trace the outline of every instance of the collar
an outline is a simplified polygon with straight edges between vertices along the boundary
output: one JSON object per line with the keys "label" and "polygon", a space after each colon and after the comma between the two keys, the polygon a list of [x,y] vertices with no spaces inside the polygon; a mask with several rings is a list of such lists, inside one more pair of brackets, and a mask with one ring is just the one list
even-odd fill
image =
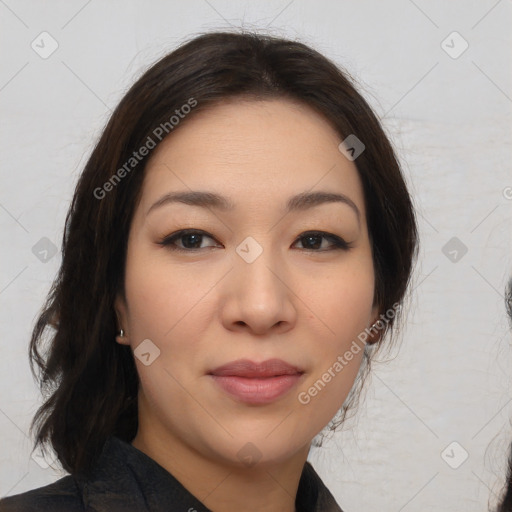
{"label": "collar", "polygon": [[[76,477],[78,484],[81,488],[85,509],[101,512],[142,512],[167,512],[172,509],[187,512],[211,512],[177,480],[165,469],[147,455],[130,444],[112,435],[107,440],[100,456],[89,475]],[[342,512],[338,505],[309,462],[305,462],[300,480],[296,500],[296,512]]]}

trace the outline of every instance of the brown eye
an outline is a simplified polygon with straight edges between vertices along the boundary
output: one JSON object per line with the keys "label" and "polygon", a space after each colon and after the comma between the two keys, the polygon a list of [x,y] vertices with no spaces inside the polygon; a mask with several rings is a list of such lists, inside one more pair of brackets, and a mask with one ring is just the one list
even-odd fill
{"label": "brown eye", "polygon": [[191,229],[187,230],[182,230],[164,238],[158,243],[172,250],[185,251],[195,251],[213,246],[211,245],[202,247],[202,243],[205,239],[209,239],[213,240],[213,238],[205,232],[200,230],[194,230]]}
{"label": "brown eye", "polygon": [[[301,235],[297,240],[301,242],[303,249],[315,252],[321,252],[340,249],[347,250],[352,246],[341,238],[333,234],[324,232],[309,232]],[[326,246],[322,243],[326,240],[332,244]]]}
{"label": "brown eye", "polygon": [[[178,231],[162,239],[159,244],[166,247],[170,250],[185,252],[192,252],[214,247],[217,247],[213,244],[207,245],[202,245],[206,239],[215,240],[212,236],[201,230],[188,229]],[[325,252],[335,250],[350,250],[351,244],[334,234],[318,231],[302,233],[297,239],[294,244],[295,245],[300,242],[302,246],[298,249],[314,252]]]}

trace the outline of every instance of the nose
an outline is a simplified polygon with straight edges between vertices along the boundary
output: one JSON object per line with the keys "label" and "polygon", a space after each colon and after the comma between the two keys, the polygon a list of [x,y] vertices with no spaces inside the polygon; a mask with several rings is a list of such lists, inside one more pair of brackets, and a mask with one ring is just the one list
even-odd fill
{"label": "nose", "polygon": [[223,282],[221,309],[222,322],[225,328],[232,331],[249,332],[255,335],[282,334],[293,328],[297,320],[296,297],[293,292],[292,276],[285,263],[272,256],[269,251],[264,250],[254,262],[249,263],[237,254],[234,255],[234,267]]}

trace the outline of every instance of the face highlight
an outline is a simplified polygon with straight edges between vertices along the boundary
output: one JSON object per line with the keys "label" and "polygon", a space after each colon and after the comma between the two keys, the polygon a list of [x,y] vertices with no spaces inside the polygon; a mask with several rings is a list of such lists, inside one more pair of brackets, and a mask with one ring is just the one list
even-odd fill
{"label": "face highlight", "polygon": [[[140,199],[130,228],[125,277],[126,300],[117,297],[116,308],[125,336],[117,342],[130,344],[135,351],[145,339],[146,359],[135,358],[141,384],[139,395],[139,428],[168,446],[176,454],[192,453],[228,464],[240,464],[245,450],[254,450],[261,465],[284,460],[304,449],[340,408],[353,385],[362,357],[362,349],[305,405],[298,396],[311,388],[379,315],[374,303],[374,272],[361,182],[355,165],[337,149],[342,139],[322,117],[307,107],[283,100],[229,102],[196,114],[158,146],[147,165]],[[218,375],[227,364],[235,362],[235,372],[248,372],[251,383],[242,376]],[[273,382],[264,380],[274,371]]]}

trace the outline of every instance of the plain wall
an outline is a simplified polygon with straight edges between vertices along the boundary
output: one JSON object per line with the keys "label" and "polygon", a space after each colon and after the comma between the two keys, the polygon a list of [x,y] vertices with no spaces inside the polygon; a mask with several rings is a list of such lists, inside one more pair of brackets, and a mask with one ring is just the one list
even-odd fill
{"label": "plain wall", "polygon": [[[242,26],[302,40],[343,66],[361,83],[361,90],[383,122],[396,147],[418,209],[421,248],[413,285],[408,318],[399,347],[386,362],[376,364],[355,418],[321,448],[311,450],[310,459],[345,512],[484,511],[495,502],[503,483],[508,444],[512,441],[511,334],[505,316],[503,290],[512,271],[512,173],[511,169],[512,53],[512,1],[318,1],[292,0],[259,2],[210,0],[137,2],[133,1],[6,1],[0,3],[0,39],[1,171],[0,210],[2,264],[0,278],[0,496],[19,493],[54,481],[63,474],[30,457],[29,422],[42,400],[28,366],[27,349],[32,325],[60,263],[60,252],[51,257],[52,246],[60,250],[64,219],[78,175],[113,108],[142,71],[189,36],[201,32]],[[32,41],[49,51],[52,43],[44,31],[58,42],[57,50],[45,60],[31,47]],[[457,31],[469,46],[460,56],[455,55],[466,45],[453,31]],[[468,459],[454,470],[466,453]]]}

